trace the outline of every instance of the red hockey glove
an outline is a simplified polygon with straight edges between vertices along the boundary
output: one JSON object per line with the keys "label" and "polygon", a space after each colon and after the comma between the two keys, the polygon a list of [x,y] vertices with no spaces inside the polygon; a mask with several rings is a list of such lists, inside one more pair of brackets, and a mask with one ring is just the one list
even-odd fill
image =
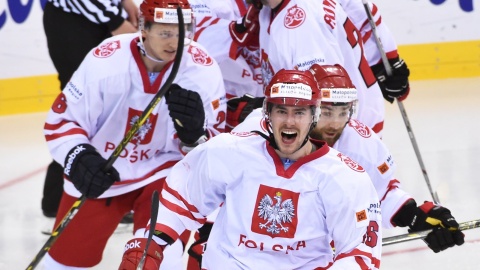
{"label": "red hockey glove", "polygon": [[406,99],[408,95],[410,90],[408,77],[409,77],[410,72],[404,60],[397,57],[389,60],[390,65],[392,69],[392,75],[387,77],[386,73],[384,63],[380,63],[372,66],[371,68],[376,77],[380,87],[385,100],[392,103],[396,97],[400,102]]}
{"label": "red hockey glove", "polygon": [[[147,238],[134,238],[126,243],[125,250],[123,255],[122,260],[118,269],[121,270],[136,270],[137,267],[141,259],[146,246]],[[165,248],[165,246],[161,246],[156,243],[152,241],[149,246],[143,269],[144,270],[158,270],[163,259],[163,251]]]}
{"label": "red hockey glove", "polygon": [[235,127],[239,124],[245,120],[245,119],[254,109],[262,107],[263,103],[264,97],[256,98],[247,94],[245,96],[232,98],[227,101],[227,112],[226,127],[226,131],[229,132]]}
{"label": "red hockey glove", "polygon": [[79,144],[70,150],[65,159],[64,172],[66,176],[70,179],[76,188],[79,191],[88,198],[97,198],[113,185],[113,183],[120,180],[119,172],[112,166],[108,171],[103,171],[106,161],[96,150],[91,144]]}
{"label": "red hockey glove", "polygon": [[241,47],[247,47],[251,50],[255,50],[259,48],[259,24],[258,17],[260,10],[257,5],[251,4],[248,8],[246,15],[242,19],[241,21],[232,21],[229,25],[229,31],[234,43]]}
{"label": "red hockey glove", "polygon": [[414,200],[410,200],[402,207],[392,219],[395,224],[402,227],[405,226],[409,226],[409,232],[413,232],[425,230],[433,229],[424,240],[430,249],[437,253],[450,247],[457,245],[462,245],[464,242],[464,234],[459,229],[459,225],[451,214],[450,210],[441,206],[435,204],[431,202],[426,202],[419,207],[416,206],[416,202]]}

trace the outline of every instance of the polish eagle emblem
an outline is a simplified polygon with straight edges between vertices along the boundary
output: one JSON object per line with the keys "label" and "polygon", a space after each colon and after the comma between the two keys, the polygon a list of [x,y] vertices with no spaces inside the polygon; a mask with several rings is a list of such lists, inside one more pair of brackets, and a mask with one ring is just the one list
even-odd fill
{"label": "polish eagle emblem", "polygon": [[[267,194],[265,194],[258,205],[259,217],[267,221],[264,223],[259,222],[259,227],[262,229],[266,229],[267,232],[273,234],[278,234],[282,231],[287,232],[289,228],[282,225],[284,223],[291,223],[295,212],[294,205],[292,199],[287,199],[282,201],[282,192],[276,192],[274,197],[273,199]],[[275,204],[273,200],[274,199],[276,200]]]}
{"label": "polish eagle emblem", "polygon": [[[147,119],[145,123],[141,126],[137,132],[136,132],[131,141],[138,145],[142,140],[144,140],[147,134],[152,127],[152,124],[150,123],[150,119]],[[138,116],[134,116],[130,121],[130,126],[132,126],[137,122],[140,117]]]}

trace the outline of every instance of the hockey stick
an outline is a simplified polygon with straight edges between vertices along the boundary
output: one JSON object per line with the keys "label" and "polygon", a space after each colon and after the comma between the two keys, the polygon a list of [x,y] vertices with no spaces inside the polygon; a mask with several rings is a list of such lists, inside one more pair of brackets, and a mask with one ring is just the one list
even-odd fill
{"label": "hockey stick", "polygon": [[[104,171],[108,171],[113,165],[113,164],[123,150],[133,137],[145,122],[156,106],[161,100],[175,78],[179,68],[183,52],[185,32],[183,15],[180,7],[177,8],[179,31],[179,37],[177,51],[170,75],[166,80],[164,84],[156,94],[138,119],[133,125],[108,159],[103,169]],[[49,238],[39,251],[26,269],[31,270],[35,268],[57,239],[61,233],[73,218],[87,198],[83,195],[77,199],[58,225],[54,230]]]}
{"label": "hockey stick", "polygon": [[155,190],[152,195],[151,210],[151,215],[149,232],[144,252],[143,253],[136,270],[143,270],[144,265],[146,258],[148,249],[153,236],[153,234],[155,230],[155,225],[157,221],[158,212],[159,204],[159,197],[158,192],[159,191]]}
{"label": "hockey stick", "polygon": [[[435,204],[439,204],[440,202],[437,193],[433,191],[430,182],[423,160],[421,156],[420,151],[413,132],[411,125],[404,106],[402,102],[397,99],[397,103],[403,119],[413,147],[418,161],[421,168],[422,172],[430,193]],[[371,13],[367,0],[362,0],[372,31],[377,46],[381,55],[381,58],[386,70],[387,76],[391,76],[393,74],[392,67],[391,67],[380,39],[377,34],[375,22]]]}
{"label": "hockey stick", "polygon": [[[430,230],[426,230],[424,231],[414,232],[412,233],[399,235],[397,236],[387,237],[382,239],[382,245],[385,246],[403,242],[419,239],[423,239],[424,238],[432,231]],[[476,219],[478,220],[474,220],[465,222],[459,224],[459,230],[463,231],[480,227],[480,219]]]}

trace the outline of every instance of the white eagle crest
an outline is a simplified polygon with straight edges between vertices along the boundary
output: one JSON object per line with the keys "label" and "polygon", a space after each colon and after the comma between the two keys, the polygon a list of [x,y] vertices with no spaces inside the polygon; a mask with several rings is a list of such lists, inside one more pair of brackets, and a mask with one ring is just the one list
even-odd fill
{"label": "white eagle crest", "polygon": [[[152,127],[152,125],[149,118],[147,118],[146,122],[143,124],[135,134],[132,139],[132,141],[136,141],[136,144],[138,144],[144,139],[148,132]],[[130,125],[132,126],[138,121],[139,117],[140,116],[134,116],[130,121]]]}
{"label": "white eagle crest", "polygon": [[294,207],[292,199],[288,199],[282,202],[282,193],[277,191],[275,197],[273,198],[277,201],[274,205],[272,198],[267,194],[264,195],[259,204],[258,208],[260,217],[268,221],[265,223],[260,223],[259,225],[261,229],[266,228],[268,233],[274,234],[278,234],[282,230],[287,233],[289,227],[285,227],[281,224],[287,222],[291,223],[294,215]]}

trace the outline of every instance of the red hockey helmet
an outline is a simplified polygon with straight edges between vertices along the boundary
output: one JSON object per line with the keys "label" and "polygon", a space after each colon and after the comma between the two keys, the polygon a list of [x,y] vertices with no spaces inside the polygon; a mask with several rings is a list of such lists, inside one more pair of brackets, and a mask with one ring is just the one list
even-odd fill
{"label": "red hockey helmet", "polygon": [[263,109],[264,114],[267,116],[271,109],[271,104],[280,104],[294,106],[311,106],[316,109],[312,111],[314,115],[314,123],[318,120],[319,108],[321,97],[318,85],[312,73],[308,71],[292,70],[280,69],[272,78],[265,90],[265,97]]}
{"label": "red hockey helmet", "polygon": [[323,65],[313,64],[310,69],[317,81],[321,92],[322,102],[323,103],[343,104],[357,101],[357,91],[350,78],[346,70],[340,65]]}
{"label": "red hockey helmet", "polygon": [[144,0],[140,5],[140,12],[141,16],[143,16],[145,21],[155,22],[160,23],[178,23],[178,19],[176,11],[177,7],[181,7],[184,19],[185,24],[192,23],[193,16],[193,12],[189,3],[187,0]]}

